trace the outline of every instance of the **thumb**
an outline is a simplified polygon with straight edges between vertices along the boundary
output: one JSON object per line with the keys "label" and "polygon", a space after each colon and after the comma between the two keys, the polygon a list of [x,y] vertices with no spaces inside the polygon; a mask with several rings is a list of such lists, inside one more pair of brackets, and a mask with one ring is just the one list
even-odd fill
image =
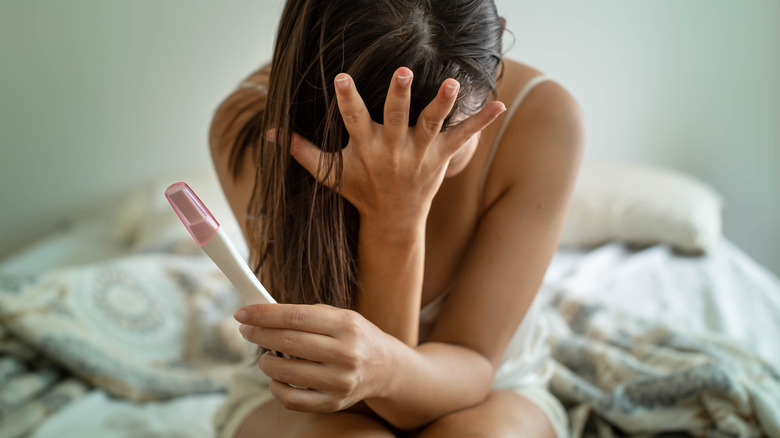
{"label": "thumb", "polygon": [[292,136],[290,149],[292,157],[313,176],[319,182],[330,188],[334,188],[336,178],[335,177],[332,164],[335,157],[333,153],[324,152],[318,147],[309,141],[304,137],[293,132]]}

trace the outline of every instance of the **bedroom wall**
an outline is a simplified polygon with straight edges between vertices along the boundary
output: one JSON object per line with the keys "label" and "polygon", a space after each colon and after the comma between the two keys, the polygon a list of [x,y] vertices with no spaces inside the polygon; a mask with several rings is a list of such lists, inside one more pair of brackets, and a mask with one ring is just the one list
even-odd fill
{"label": "bedroom wall", "polygon": [[[184,0],[125,2],[39,0],[35,2],[15,0],[0,3],[0,257],[29,242],[93,203],[121,192],[141,182],[177,170],[208,166],[206,135],[213,108],[244,75],[270,56],[281,1],[190,2]],[[780,269],[780,120],[780,1],[760,0],[748,2],[693,0],[689,2],[597,0],[538,1],[496,0],[516,40],[507,56],[543,69],[564,84],[581,103],[590,122],[587,156],[649,162],[685,171],[709,183],[725,197],[725,235],[777,274]]]}
{"label": "bedroom wall", "polygon": [[742,2],[726,0],[657,1],[577,0],[536,1],[495,0],[500,12],[505,16],[516,40],[508,56],[538,67],[562,82],[580,102],[588,119],[588,142],[586,157],[619,159],[657,164],[687,172],[709,183],[725,197],[724,235],[776,273],[780,274],[780,2],[769,0]]}

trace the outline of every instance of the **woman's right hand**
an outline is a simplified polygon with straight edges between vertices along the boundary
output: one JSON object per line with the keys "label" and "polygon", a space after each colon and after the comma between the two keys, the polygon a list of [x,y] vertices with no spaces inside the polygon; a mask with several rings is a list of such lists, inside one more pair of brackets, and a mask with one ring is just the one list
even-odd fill
{"label": "woman's right hand", "polygon": [[392,380],[388,378],[392,371],[392,351],[402,345],[357,312],[325,305],[261,304],[245,306],[236,313],[234,318],[242,324],[239,330],[246,340],[268,349],[288,354],[293,358],[282,358],[267,352],[260,357],[258,365],[265,374],[272,379],[270,386],[271,394],[287,409],[308,412],[336,412],[347,408],[367,398],[378,397],[386,393]]}
{"label": "woman's right hand", "polygon": [[[439,132],[456,99],[460,84],[452,78],[444,80],[436,97],[421,113],[415,127],[409,127],[409,112],[412,77],[412,71],[404,66],[394,72],[384,107],[384,124],[374,123],[350,76],[344,72],[335,77],[335,86],[339,109],[349,135],[349,142],[343,150],[343,168],[340,187],[335,186],[336,178],[333,174],[325,175],[319,165],[321,159],[324,164],[334,158],[335,153],[326,153],[300,135],[293,134],[291,148],[292,156],[320,182],[337,191],[357,208],[362,219],[397,225],[410,221],[425,220],[432,201],[442,182],[450,159],[461,146],[491,123],[506,108],[502,102],[491,102],[479,112],[445,132]],[[268,137],[273,138],[274,133],[270,131]]]}

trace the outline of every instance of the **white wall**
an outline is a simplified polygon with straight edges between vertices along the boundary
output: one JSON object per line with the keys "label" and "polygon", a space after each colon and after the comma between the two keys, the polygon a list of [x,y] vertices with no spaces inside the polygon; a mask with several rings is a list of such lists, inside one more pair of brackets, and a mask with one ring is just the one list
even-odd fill
{"label": "white wall", "polygon": [[210,166],[206,135],[213,110],[242,77],[271,56],[273,40],[282,5],[277,1],[234,1],[230,2],[173,0],[169,1],[35,0],[1,0],[0,9],[0,167],[0,257],[23,245],[88,205],[121,192],[143,181],[177,170]]}
{"label": "white wall", "polygon": [[771,0],[743,2],[726,0],[652,1],[591,0],[539,1],[496,0],[499,11],[506,19],[517,41],[507,56],[532,64],[554,76],[572,92],[584,108],[589,124],[587,155],[647,162],[682,170],[709,183],[725,197],[724,226],[726,236],[775,272],[780,274],[780,2]]}
{"label": "white wall", "polygon": [[[271,56],[272,42],[281,8],[281,1],[169,1],[106,2],[99,0],[43,1],[0,1],[0,256],[6,254],[85,206],[170,170],[209,165],[205,135],[213,109],[243,75]],[[728,0],[642,0],[538,1],[496,0],[517,40],[507,56],[543,69],[564,84],[582,104],[590,123],[587,155],[648,162],[682,170],[705,180],[726,197],[725,235],[775,272],[780,273],[780,122],[780,2],[770,0],[743,2]]]}

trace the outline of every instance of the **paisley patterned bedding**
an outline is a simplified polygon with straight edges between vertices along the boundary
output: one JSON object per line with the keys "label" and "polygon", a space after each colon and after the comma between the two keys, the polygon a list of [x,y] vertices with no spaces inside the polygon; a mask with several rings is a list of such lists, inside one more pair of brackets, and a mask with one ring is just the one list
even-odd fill
{"label": "paisley patterned bedding", "polygon": [[[89,386],[100,387],[113,396],[137,401],[158,400],[187,394],[219,391],[225,388],[232,370],[231,364],[239,359],[239,344],[221,336],[230,333],[220,325],[230,324],[230,316],[240,304],[239,299],[210,261],[203,257],[157,254],[144,254],[83,266],[58,269],[38,276],[16,277],[5,276],[0,283],[0,317],[6,334],[4,354],[0,358],[0,374],[5,384],[0,387],[0,425],[5,417],[39,395],[44,398],[53,391],[75,397]],[[66,381],[80,382],[80,391],[56,388]]]}
{"label": "paisley patterned bedding", "polygon": [[[152,198],[163,193],[154,185],[124,197],[119,206],[133,211],[117,212],[117,205],[108,206],[93,217],[57,232],[0,265],[0,436],[7,438],[24,436],[58,409],[81,397],[91,388],[99,388],[115,398],[140,402],[173,398],[190,394],[213,393],[225,389],[235,362],[239,360],[244,345],[231,314],[242,304],[240,297],[217,268],[191,241],[171,211],[166,211]],[[128,213],[134,213],[138,223],[127,224]]]}

